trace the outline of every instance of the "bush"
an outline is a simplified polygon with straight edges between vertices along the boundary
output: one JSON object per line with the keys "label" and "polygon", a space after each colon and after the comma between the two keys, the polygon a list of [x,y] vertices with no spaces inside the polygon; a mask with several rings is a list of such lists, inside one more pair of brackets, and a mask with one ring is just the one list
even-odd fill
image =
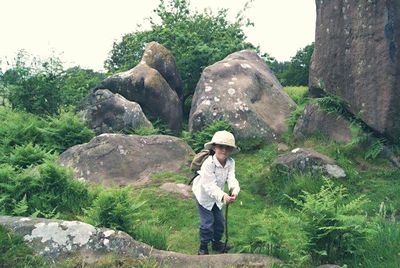
{"label": "bush", "polygon": [[145,202],[139,202],[130,195],[130,188],[115,188],[101,191],[94,201],[90,208],[85,210],[82,219],[83,220],[95,226],[111,228],[121,230],[132,234],[133,227],[135,223],[135,215],[137,211]]}
{"label": "bush", "polygon": [[310,262],[311,258],[308,252],[309,238],[303,228],[304,224],[300,218],[290,213],[290,214],[279,208],[278,209],[258,214],[249,226],[249,231],[244,243],[248,245],[243,246],[241,251],[258,254],[272,255],[281,259],[291,266],[298,267],[302,267],[306,265]]}
{"label": "bush", "polygon": [[21,110],[38,115],[43,115],[56,114],[60,108],[70,106],[78,106],[89,92],[89,90],[98,84],[105,76],[101,73],[75,67],[64,70],[60,59],[56,57],[52,57],[48,59],[40,59],[29,54],[21,49],[16,56],[15,61],[4,74],[0,74],[0,102],[10,104],[12,108]]}
{"label": "bush", "polygon": [[367,217],[363,211],[363,207],[368,201],[365,196],[361,196],[352,200],[348,200],[347,190],[342,186],[334,186],[330,180],[326,179],[324,184],[318,193],[312,194],[304,191],[300,199],[290,198],[298,207],[301,218],[305,224],[305,230],[310,240],[310,250],[314,260],[317,263],[339,263],[360,253],[360,249],[359,245],[365,241],[373,233],[376,227],[369,223]]}
{"label": "bush", "polygon": [[94,137],[94,131],[86,127],[84,123],[80,119],[78,115],[70,111],[63,111],[57,116],[48,118],[48,125],[41,130],[45,138],[46,145],[58,152],[62,152],[67,149],[77,144],[81,144],[87,142]]}
{"label": "bush", "polygon": [[77,114],[70,112],[63,111],[59,115],[52,117],[48,117],[44,119],[26,112],[14,111],[8,108],[0,107],[0,120],[3,122],[0,126],[0,163],[9,163],[10,159],[10,155],[14,150],[16,146],[25,146],[30,143],[37,149],[39,144],[43,151],[54,151],[59,153],[74,145],[87,142],[94,136],[94,132],[86,127]]}
{"label": "bush", "polygon": [[204,128],[200,131],[192,134],[190,133],[185,133],[183,137],[186,141],[192,148],[195,152],[199,152],[204,148],[204,144],[210,141],[211,141],[212,138],[215,132],[219,131],[224,130],[228,131],[232,133],[233,132],[233,128],[232,127],[227,121],[223,120],[218,120],[213,122],[209,125]]}
{"label": "bush", "polygon": [[71,171],[57,165],[57,164],[48,161],[35,168],[24,169],[21,173],[17,173],[10,165],[2,165],[0,168],[0,191],[1,195],[0,202],[0,207],[4,214],[11,215],[29,216],[31,215],[49,218],[54,217],[58,214],[69,215],[73,215],[80,214],[82,207],[88,206],[89,200],[87,186],[73,179]]}
{"label": "bush", "polygon": [[32,143],[28,143],[28,144],[20,146],[16,146],[14,150],[11,153],[9,159],[9,163],[16,167],[24,169],[32,165],[37,165],[42,164],[45,160],[56,159],[51,154],[39,145],[33,145]]}

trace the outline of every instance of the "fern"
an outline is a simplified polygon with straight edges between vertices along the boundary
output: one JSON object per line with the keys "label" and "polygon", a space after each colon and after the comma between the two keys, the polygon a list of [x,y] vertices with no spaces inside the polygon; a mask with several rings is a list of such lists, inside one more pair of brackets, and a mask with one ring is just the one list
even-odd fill
{"label": "fern", "polygon": [[16,204],[13,209],[12,214],[17,216],[21,216],[26,215],[26,211],[27,212],[29,207],[26,199],[26,195],[24,195],[24,197],[18,202]]}

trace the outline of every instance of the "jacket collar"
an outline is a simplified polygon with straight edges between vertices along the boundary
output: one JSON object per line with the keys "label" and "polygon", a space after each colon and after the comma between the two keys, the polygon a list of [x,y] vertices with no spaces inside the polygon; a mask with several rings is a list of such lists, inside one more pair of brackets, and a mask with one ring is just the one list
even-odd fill
{"label": "jacket collar", "polygon": [[222,166],[222,165],[215,156],[214,154],[212,157],[212,159],[214,163],[217,167],[226,168],[230,167],[230,166],[232,163],[232,161],[230,157],[227,160],[225,166]]}

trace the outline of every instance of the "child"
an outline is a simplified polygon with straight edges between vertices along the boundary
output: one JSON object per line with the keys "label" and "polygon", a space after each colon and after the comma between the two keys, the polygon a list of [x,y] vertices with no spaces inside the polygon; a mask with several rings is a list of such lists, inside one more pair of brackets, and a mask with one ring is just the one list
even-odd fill
{"label": "child", "polygon": [[[230,156],[233,152],[238,151],[234,136],[230,133],[226,131],[217,131],[214,135],[211,141],[203,145],[207,149],[211,149],[216,153],[207,158],[202,165],[198,176],[194,179],[192,189],[196,198],[198,206],[200,218],[200,247],[197,255],[208,255],[208,244],[211,240],[213,250],[222,253],[228,251],[229,247],[225,248],[225,244],[220,241],[224,232],[224,218],[222,212],[222,205],[232,203],[235,201],[240,190],[239,184],[235,176],[235,162]],[[231,196],[223,191],[225,183],[227,181]]]}

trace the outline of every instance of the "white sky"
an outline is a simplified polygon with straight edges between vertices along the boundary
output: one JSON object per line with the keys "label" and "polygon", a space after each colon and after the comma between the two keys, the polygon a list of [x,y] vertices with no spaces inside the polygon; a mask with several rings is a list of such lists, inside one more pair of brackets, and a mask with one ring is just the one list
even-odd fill
{"label": "white sky", "polygon": [[[0,0],[0,58],[3,62],[3,72],[5,67],[5,59],[12,59],[20,49],[25,49],[31,54],[41,57],[58,56],[64,61],[66,67],[75,65],[96,70],[103,70],[103,64],[115,40],[120,40],[124,34],[135,31],[138,24],[146,25],[145,18],[156,15],[152,12],[158,5],[159,0]],[[266,52],[280,61],[289,60],[300,49],[314,41],[315,29],[315,0],[255,0],[245,14],[256,26],[244,29],[250,43],[261,46],[261,52]],[[229,8],[232,19],[243,7],[247,0],[191,0],[191,7],[200,10],[209,7],[214,11],[220,8]]]}

